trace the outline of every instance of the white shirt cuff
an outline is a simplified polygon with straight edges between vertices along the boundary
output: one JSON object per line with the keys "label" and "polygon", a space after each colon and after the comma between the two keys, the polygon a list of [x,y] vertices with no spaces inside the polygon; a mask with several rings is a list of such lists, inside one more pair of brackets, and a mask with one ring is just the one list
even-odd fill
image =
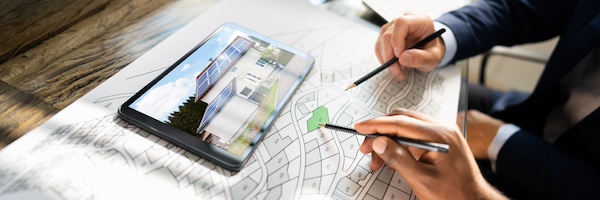
{"label": "white shirt cuff", "polygon": [[443,58],[439,66],[444,66],[448,65],[451,60],[455,56],[457,49],[457,44],[455,36],[450,28],[440,22],[434,21],[434,27],[436,30],[440,30],[441,28],[445,28],[446,32],[440,36],[443,40],[445,45],[445,53]]}
{"label": "white shirt cuff", "polygon": [[493,172],[496,172],[496,161],[500,150],[507,140],[515,133],[521,129],[517,126],[513,124],[504,124],[499,128],[497,133],[490,146],[488,149],[488,157],[491,163],[491,167]]}

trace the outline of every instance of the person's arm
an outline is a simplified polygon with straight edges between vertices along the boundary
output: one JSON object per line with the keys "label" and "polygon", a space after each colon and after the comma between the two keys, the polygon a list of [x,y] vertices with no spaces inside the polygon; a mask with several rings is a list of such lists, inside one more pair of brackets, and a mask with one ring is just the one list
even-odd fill
{"label": "person's arm", "polygon": [[452,29],[445,25],[437,21],[434,21],[434,24],[435,30],[439,30],[443,28],[446,29],[446,33],[442,34],[441,37],[443,43],[445,47],[444,49],[445,49],[443,56],[438,66],[441,67],[445,66],[449,64],[456,53],[457,48],[456,39],[453,32],[452,33]]}
{"label": "person's arm", "polygon": [[385,117],[381,117],[357,123],[355,127],[358,132],[369,134],[377,133],[382,134],[387,134],[416,139],[449,144],[449,153],[429,152],[404,146],[386,137],[379,137],[375,139],[367,139],[360,145],[360,151],[364,153],[371,153],[372,157],[370,169],[376,170],[382,167],[385,162],[388,167],[398,171],[411,187],[419,199],[507,199],[484,180],[465,140],[456,124],[445,122],[408,109],[397,109]]}
{"label": "person's arm", "polygon": [[443,15],[436,20],[452,29],[456,37],[457,45],[457,52],[452,61],[464,59],[484,52],[496,45],[502,45],[509,46],[519,44],[541,41],[557,36],[564,28],[576,2],[571,0],[480,0],[455,11]]}
{"label": "person's arm", "polygon": [[[583,199],[600,197],[600,178],[597,170],[590,163],[586,163],[570,154],[566,153],[543,139],[513,125],[505,123],[475,110],[468,110],[467,115],[467,140],[474,157],[480,159],[496,160],[493,165],[497,181],[505,192],[515,198],[538,199]],[[456,118],[458,124],[463,124],[461,120],[465,118],[460,116]]]}
{"label": "person's arm", "polygon": [[503,124],[498,130],[491,144],[490,145],[487,150],[487,154],[490,162],[491,162],[491,167],[493,172],[496,172],[496,163],[499,152],[502,147],[506,142],[512,135],[520,130],[521,129],[517,126],[513,124]]}
{"label": "person's arm", "polygon": [[519,130],[511,136],[504,144],[500,150],[496,162],[496,173],[501,181],[505,183],[509,183],[512,187],[521,189],[517,193],[525,194],[533,199],[597,199],[600,195],[600,176],[597,170],[587,163],[573,156],[562,151],[541,138],[530,133],[524,130]]}

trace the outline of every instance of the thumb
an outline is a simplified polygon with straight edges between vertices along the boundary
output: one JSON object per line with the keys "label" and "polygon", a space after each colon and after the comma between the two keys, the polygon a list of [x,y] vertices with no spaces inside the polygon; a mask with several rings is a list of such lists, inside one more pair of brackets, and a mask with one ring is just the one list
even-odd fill
{"label": "thumb", "polygon": [[411,68],[415,68],[422,71],[430,71],[440,64],[442,57],[437,51],[428,50],[420,49],[411,49],[404,51],[399,59],[399,63],[403,66]]}

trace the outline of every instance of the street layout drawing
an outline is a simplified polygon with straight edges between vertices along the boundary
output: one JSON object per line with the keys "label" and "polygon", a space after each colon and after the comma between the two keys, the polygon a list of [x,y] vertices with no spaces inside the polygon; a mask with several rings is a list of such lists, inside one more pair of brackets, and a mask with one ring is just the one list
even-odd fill
{"label": "street layout drawing", "polygon": [[[455,66],[429,72],[409,70],[406,81],[399,82],[385,72],[375,76],[352,90],[344,91],[347,86],[379,65],[373,53],[367,49],[358,57],[348,56],[348,48],[333,48],[364,29],[359,25],[347,22],[333,27],[297,29],[293,31],[275,33],[269,36],[308,52],[316,58],[316,64],[278,118],[243,169],[237,173],[232,173],[136,127],[116,117],[115,110],[89,120],[51,126],[55,128],[45,137],[34,142],[16,142],[24,152],[0,152],[0,160],[10,159],[15,161],[0,165],[0,199],[21,199],[25,198],[48,199],[224,199],[416,199],[415,195],[400,174],[386,168],[376,171],[369,170],[370,155],[363,155],[358,149],[364,138],[360,136],[319,128],[319,123],[333,123],[350,127],[356,122],[383,115],[398,107],[409,108],[446,120],[454,120],[457,108],[460,73]],[[118,93],[96,97],[97,106],[122,104],[132,93]],[[155,69],[147,69],[129,77],[128,81],[137,81],[140,76],[150,81],[157,73],[147,73]]]}

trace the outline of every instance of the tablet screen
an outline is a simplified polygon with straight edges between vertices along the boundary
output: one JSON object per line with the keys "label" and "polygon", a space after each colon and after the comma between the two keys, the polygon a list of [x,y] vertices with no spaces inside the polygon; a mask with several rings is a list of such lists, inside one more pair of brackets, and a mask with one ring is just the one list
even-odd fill
{"label": "tablet screen", "polygon": [[162,123],[180,130],[192,136],[196,139],[220,148],[236,156],[241,156],[265,133],[312,65],[312,60],[295,52],[272,40],[241,29],[235,25],[226,24],[216,31],[194,50],[171,67],[169,71],[145,89],[142,93],[135,96],[128,107]]}

